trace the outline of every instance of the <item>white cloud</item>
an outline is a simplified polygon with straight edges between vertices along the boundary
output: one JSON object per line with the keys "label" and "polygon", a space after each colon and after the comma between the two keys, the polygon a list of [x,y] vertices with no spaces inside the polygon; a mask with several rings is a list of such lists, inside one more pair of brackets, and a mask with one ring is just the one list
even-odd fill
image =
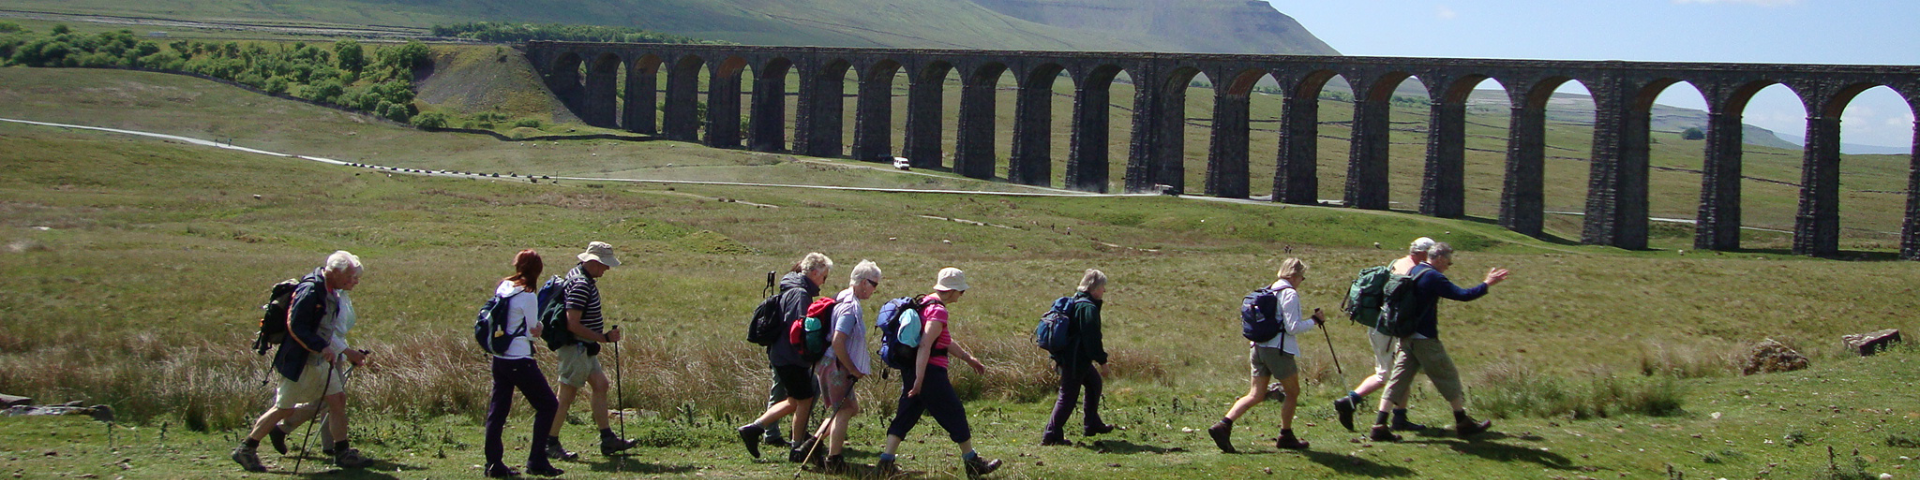
{"label": "white cloud", "polygon": [[1442,20],[1451,20],[1458,17],[1458,12],[1444,5],[1438,5],[1436,8],[1436,17]]}
{"label": "white cloud", "polygon": [[1748,5],[1766,7],[1774,7],[1800,5],[1801,0],[1671,0],[1676,4],[1707,4]]}

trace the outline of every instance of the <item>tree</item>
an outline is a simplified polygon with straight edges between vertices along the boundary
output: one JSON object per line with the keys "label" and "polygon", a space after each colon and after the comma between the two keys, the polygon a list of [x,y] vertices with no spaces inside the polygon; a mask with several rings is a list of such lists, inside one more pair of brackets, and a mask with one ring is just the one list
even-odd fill
{"label": "tree", "polygon": [[71,33],[71,28],[64,24],[57,24],[51,29],[51,33],[55,35],[63,35]]}
{"label": "tree", "polygon": [[362,72],[366,64],[364,48],[356,41],[343,38],[335,43],[334,48],[337,64],[340,69],[358,74]]}
{"label": "tree", "polygon": [[1689,127],[1683,131],[1681,135],[1684,140],[1702,140],[1705,138],[1705,134],[1699,127]]}

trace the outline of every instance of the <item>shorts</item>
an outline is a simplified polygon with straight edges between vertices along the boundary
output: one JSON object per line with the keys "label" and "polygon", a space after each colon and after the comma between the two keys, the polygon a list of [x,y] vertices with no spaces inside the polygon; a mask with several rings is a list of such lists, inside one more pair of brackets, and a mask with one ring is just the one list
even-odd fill
{"label": "shorts", "polygon": [[795,366],[777,366],[773,367],[776,388],[783,388],[787,393],[789,399],[798,400],[809,400],[818,396],[813,376],[806,366],[793,365]]}
{"label": "shorts", "polygon": [[1368,329],[1369,336],[1376,365],[1376,375],[1383,379],[1387,377],[1394,363],[1394,358],[1397,347],[1394,337],[1389,336],[1372,329]]}
{"label": "shorts", "polygon": [[603,369],[597,355],[589,355],[587,345],[577,343],[560,348],[556,353],[559,360],[557,370],[557,379],[561,384],[578,388],[586,386],[588,378],[596,374],[603,374]]}
{"label": "shorts", "polygon": [[330,369],[329,363],[322,361],[308,362],[302,373],[299,382],[282,377],[276,391],[275,408],[292,409],[306,403],[319,402],[324,396],[344,393],[344,377],[338,369]]}
{"label": "shorts", "polygon": [[1295,376],[1298,372],[1294,356],[1286,353],[1280,349],[1255,346],[1250,349],[1249,360],[1252,370],[1252,375],[1257,377],[1263,376],[1275,379],[1283,379]]}
{"label": "shorts", "polygon": [[816,368],[820,387],[825,398],[828,411],[839,411],[847,401],[857,401],[854,386],[857,380],[845,372],[836,361],[829,359]]}

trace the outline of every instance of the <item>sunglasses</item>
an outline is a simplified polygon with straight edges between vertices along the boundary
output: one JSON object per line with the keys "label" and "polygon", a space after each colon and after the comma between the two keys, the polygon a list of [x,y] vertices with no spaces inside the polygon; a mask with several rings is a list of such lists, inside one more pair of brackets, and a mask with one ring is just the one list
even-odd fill
{"label": "sunglasses", "polygon": [[874,288],[877,288],[881,285],[878,281],[870,279],[865,280],[870,286]]}

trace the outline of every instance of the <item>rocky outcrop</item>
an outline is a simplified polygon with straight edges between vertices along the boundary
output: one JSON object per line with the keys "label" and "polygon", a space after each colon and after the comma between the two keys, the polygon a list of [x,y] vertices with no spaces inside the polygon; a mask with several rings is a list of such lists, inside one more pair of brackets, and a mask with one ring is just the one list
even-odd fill
{"label": "rocky outcrop", "polygon": [[1807,357],[1779,342],[1769,339],[1755,345],[1751,351],[1742,371],[1747,375],[1793,371],[1807,368],[1809,364]]}

